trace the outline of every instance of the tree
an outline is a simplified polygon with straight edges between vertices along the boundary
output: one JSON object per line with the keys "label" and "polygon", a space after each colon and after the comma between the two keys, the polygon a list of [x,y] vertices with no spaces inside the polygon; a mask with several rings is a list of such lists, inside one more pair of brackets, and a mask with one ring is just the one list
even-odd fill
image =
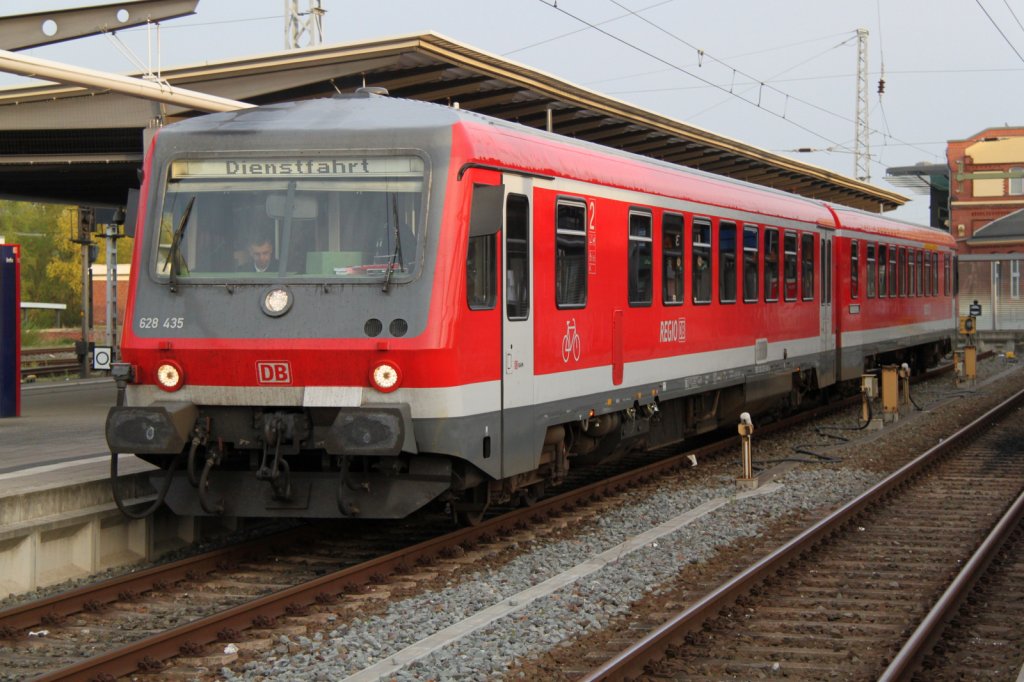
{"label": "tree", "polygon": [[[49,303],[63,303],[67,305],[66,320],[74,325],[80,320],[82,279],[81,266],[81,246],[71,241],[73,227],[77,225],[77,208],[72,206],[10,201],[0,201],[0,234],[9,243],[21,243],[21,284],[22,300]],[[118,263],[131,262],[132,239],[118,239]],[[105,246],[102,239],[95,239],[99,248],[98,263],[105,263]]]}

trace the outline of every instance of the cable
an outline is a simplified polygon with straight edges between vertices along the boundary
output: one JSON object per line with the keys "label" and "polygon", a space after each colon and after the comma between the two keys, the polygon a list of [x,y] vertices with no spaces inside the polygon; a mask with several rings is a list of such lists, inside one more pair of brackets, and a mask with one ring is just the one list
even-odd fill
{"label": "cable", "polygon": [[1024,57],[1010,41],[1009,39],[982,4],[980,0],[976,0],[976,2],[986,16],[1002,37],[1022,62],[1024,62]]}
{"label": "cable", "polygon": [[[502,56],[507,56],[558,40],[587,30],[587,28],[581,28],[576,30],[565,33],[506,52],[502,53]],[[636,11],[643,12],[676,1],[674,0],[663,0],[663,1],[642,8]],[[624,18],[630,16],[630,12],[598,23],[597,25],[602,25],[614,22]]]}
{"label": "cable", "polygon": [[731,92],[727,89],[670,62],[611,33],[588,21],[569,12],[555,4],[551,4],[546,0],[539,0],[544,4],[584,24],[608,37],[649,57],[712,87],[731,94],[739,99],[755,106],[765,112],[784,120],[806,132],[835,145],[838,143],[800,123],[761,106],[759,102],[752,101]]}
{"label": "cable", "polygon": [[1007,0],[1003,0],[1004,4],[1009,12],[1016,22],[1019,28],[1024,32],[1024,27],[1012,8],[1009,4]]}

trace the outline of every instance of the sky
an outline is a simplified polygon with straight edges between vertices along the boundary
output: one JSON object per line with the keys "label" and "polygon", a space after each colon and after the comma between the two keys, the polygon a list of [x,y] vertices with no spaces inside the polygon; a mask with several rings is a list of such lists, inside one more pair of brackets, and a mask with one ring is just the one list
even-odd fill
{"label": "sky", "polygon": [[[376,0],[324,0],[324,44],[344,43],[429,30],[587,88],[722,135],[854,177],[857,29],[867,29],[870,183],[913,199],[890,216],[927,224],[929,198],[889,184],[884,178],[887,167],[944,162],[946,140],[962,139],[990,127],[1024,125],[1024,0],[703,0]],[[285,0],[200,0],[196,15],[165,22],[159,30],[135,29],[26,50],[32,56],[118,73],[135,73],[148,64],[153,70],[235,58],[282,50],[285,46]],[[105,3],[63,0],[0,0],[0,16]],[[0,87],[33,82],[10,74],[0,74]]]}

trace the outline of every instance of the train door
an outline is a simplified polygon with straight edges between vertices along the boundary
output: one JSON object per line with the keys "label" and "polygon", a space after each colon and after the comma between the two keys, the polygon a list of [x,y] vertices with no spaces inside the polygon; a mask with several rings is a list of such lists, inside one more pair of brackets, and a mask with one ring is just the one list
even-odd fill
{"label": "train door", "polygon": [[820,242],[819,265],[821,288],[820,313],[820,341],[819,386],[825,386],[833,384],[836,379],[837,364],[836,341],[836,324],[833,305],[833,244],[832,233],[822,232]]}
{"label": "train door", "polygon": [[502,390],[502,476],[507,476],[533,468],[541,450],[534,447],[535,436],[534,399],[534,320],[532,242],[532,181],[519,176],[506,175],[503,179],[505,190],[503,242],[503,294],[504,312],[502,317],[503,367]]}

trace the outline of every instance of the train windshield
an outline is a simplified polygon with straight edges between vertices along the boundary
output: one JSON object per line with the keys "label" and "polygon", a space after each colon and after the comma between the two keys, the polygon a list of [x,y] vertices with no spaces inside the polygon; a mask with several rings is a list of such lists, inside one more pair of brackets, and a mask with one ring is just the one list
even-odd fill
{"label": "train windshield", "polygon": [[267,158],[213,157],[173,160],[165,192],[154,254],[156,274],[162,279],[193,282],[277,278],[362,282],[401,281],[414,275],[424,224],[422,212],[425,165],[421,156],[388,156]]}

